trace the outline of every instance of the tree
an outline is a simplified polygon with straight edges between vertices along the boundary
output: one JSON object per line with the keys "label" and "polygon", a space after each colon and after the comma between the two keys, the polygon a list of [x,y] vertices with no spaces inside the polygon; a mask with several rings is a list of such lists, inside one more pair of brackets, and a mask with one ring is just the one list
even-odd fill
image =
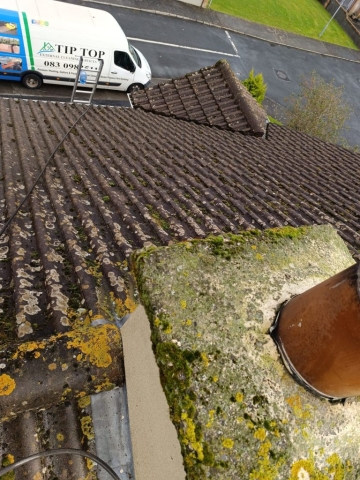
{"label": "tree", "polygon": [[346,141],[341,135],[342,129],[346,128],[345,124],[352,114],[353,110],[350,104],[343,99],[343,86],[336,87],[333,79],[329,84],[314,70],[309,78],[304,76],[300,84],[300,93],[291,95],[286,101],[287,105],[285,113],[287,120],[287,126],[294,129],[333,143],[339,143],[345,145]]}
{"label": "tree", "polygon": [[252,69],[249,74],[249,77],[241,82],[247,89],[253,97],[257,100],[260,105],[265,98],[266,90],[267,90],[267,86],[264,81],[263,75],[260,73],[256,75],[254,73],[254,69]]}

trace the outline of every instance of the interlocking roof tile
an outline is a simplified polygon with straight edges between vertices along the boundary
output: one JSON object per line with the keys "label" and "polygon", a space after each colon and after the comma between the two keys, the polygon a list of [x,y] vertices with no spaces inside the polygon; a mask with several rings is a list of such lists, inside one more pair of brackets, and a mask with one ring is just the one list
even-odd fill
{"label": "interlocking roof tile", "polygon": [[[0,243],[0,342],[2,346],[2,364],[9,365],[0,372],[4,376],[17,365],[8,361],[14,346],[63,336],[91,320],[105,318],[112,320],[120,318],[132,309],[135,290],[129,274],[131,252],[146,245],[166,245],[171,242],[246,229],[331,223],[356,255],[360,247],[360,155],[345,149],[276,125],[268,125],[266,139],[165,116],[143,110],[92,106],[56,153],[45,174]],[[24,197],[49,155],[79,115],[84,112],[85,106],[7,99],[0,99],[0,219],[3,224]],[[22,413],[8,421],[2,422],[0,432],[2,452],[22,456],[56,444],[55,437],[49,442],[52,419],[60,418],[66,410],[74,422],[66,446],[95,447],[83,439],[77,402],[72,395],[63,398],[66,404],[59,403],[41,412]],[[60,465],[53,471],[61,478],[79,478],[85,467],[80,460],[62,477]],[[41,421],[46,434],[41,441],[29,441],[39,430]],[[0,412],[4,415],[7,403],[0,396]],[[34,471],[29,468],[29,474],[20,473],[22,479],[32,478]],[[121,385],[123,381],[121,366],[115,384]],[[48,404],[40,395],[38,402],[39,409]]]}
{"label": "interlocking roof tile", "polygon": [[173,80],[131,94],[131,100],[134,107],[186,120],[195,121],[201,124],[214,126],[257,136],[262,136],[265,132],[267,117],[266,113],[236,77],[227,61],[221,60],[214,65],[189,74],[182,78]]}

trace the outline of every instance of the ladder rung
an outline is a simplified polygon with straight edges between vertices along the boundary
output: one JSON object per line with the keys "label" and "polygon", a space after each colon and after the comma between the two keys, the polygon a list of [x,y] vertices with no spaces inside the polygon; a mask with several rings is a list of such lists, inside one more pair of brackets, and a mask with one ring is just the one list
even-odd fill
{"label": "ladder rung", "polygon": [[[96,81],[87,81],[84,83],[80,83],[81,70],[83,63],[83,56],[79,57],[79,62],[77,70],[76,78],[70,103],[78,103],[91,104],[93,96],[95,92],[100,80],[100,76],[103,68],[103,64],[104,64],[103,60],[99,60],[99,69],[93,73],[96,73]],[[89,95],[89,101],[83,100],[75,100],[74,98],[76,93]]]}

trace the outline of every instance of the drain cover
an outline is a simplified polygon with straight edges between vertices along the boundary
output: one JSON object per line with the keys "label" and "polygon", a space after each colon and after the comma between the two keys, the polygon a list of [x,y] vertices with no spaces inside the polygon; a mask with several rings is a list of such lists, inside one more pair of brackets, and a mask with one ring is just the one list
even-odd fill
{"label": "drain cover", "polygon": [[273,69],[277,77],[282,80],[286,81],[290,81],[290,80],[286,72],[282,70]]}

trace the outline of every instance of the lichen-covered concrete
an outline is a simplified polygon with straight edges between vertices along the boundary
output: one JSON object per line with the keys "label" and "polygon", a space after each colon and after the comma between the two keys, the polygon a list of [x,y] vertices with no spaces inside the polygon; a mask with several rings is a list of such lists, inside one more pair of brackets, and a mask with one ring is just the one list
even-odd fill
{"label": "lichen-covered concrete", "polygon": [[330,226],[316,226],[308,228],[294,229],[288,227],[260,232],[246,232],[238,236],[231,235],[140,251],[135,258],[135,267],[142,300],[151,322],[153,347],[160,370],[162,383],[170,408],[171,418],[177,429],[188,479],[257,480],[355,479],[360,477],[359,447],[360,443],[360,405],[358,399],[347,400],[344,404],[333,404],[313,396],[295,383],[284,368],[268,331],[280,304],[294,294],[300,293],[351,265],[353,261],[344,243]]}

